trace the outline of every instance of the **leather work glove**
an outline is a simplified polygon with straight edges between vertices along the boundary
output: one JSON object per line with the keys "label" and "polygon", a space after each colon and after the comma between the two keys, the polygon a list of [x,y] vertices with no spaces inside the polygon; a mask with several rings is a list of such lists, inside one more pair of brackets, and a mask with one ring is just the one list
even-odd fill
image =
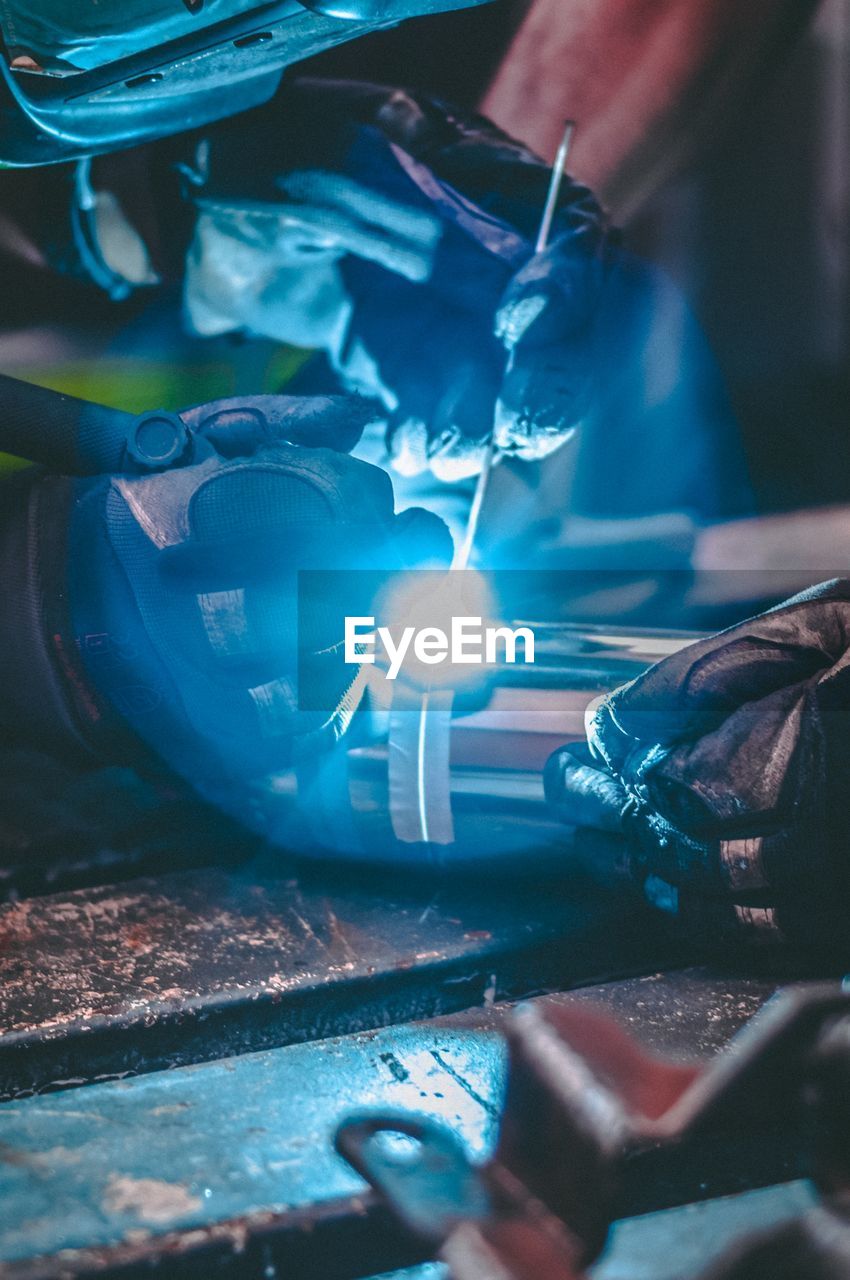
{"label": "leather work glove", "polygon": [[649,900],[677,916],[688,936],[705,943],[732,935],[848,950],[850,863],[847,805],[850,783],[850,580],[836,580],[814,588],[763,614],[683,649],[588,708],[588,743],[563,748],[549,760],[546,771],[547,794],[561,818],[576,829],[577,845],[593,863],[635,877]]}
{"label": "leather work glove", "polygon": [[588,190],[565,177],[547,250],[535,255],[534,246],[551,174],[542,161],[487,121],[419,93],[368,84],[301,79],[285,86],[273,109],[220,128],[202,143],[189,173],[199,214],[186,270],[186,308],[191,325],[204,335],[240,330],[326,350],[346,386],[382,400],[388,416],[387,444],[394,469],[408,476],[431,470],[440,480],[459,480],[480,471],[485,439],[495,429],[498,448],[526,459],[540,459],[563,442],[583,418],[591,398],[595,315],[608,238],[601,210]]}
{"label": "leather work glove", "polygon": [[[269,775],[333,745],[348,726],[362,694],[361,670],[342,660],[342,621],[348,601],[298,593],[298,569],[394,569],[451,556],[447,531],[437,518],[417,510],[394,516],[392,486],[386,473],[346,454],[373,410],[355,398],[258,397],[203,406],[180,415],[194,436],[194,457],[187,466],[152,473],[67,477],[29,468],[4,481],[0,525],[0,562],[6,602],[0,621],[0,725],[6,742],[24,740],[55,755],[161,771],[163,762],[214,803],[266,835]],[[299,696],[299,661],[311,659],[310,710]],[[259,406],[266,400],[283,407],[271,437]],[[364,574],[351,574],[351,612],[367,612],[358,596]]]}

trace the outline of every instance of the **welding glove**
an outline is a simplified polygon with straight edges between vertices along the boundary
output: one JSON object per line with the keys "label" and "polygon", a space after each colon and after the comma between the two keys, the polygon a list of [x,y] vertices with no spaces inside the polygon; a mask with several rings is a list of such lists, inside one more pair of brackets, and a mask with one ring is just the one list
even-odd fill
{"label": "welding glove", "polygon": [[495,426],[498,448],[526,459],[540,459],[564,441],[584,416],[592,392],[595,308],[604,273],[608,235],[600,209],[589,191],[566,177],[557,206],[548,249],[535,255],[534,246],[551,174],[544,162],[484,120],[424,95],[368,84],[302,79],[285,86],[273,110],[219,128],[201,144],[189,172],[199,216],[187,262],[185,297],[190,324],[203,335],[241,330],[327,351],[346,387],[381,398],[388,416],[387,444],[392,465],[405,476],[431,470],[441,481],[462,479],[480,471],[485,439]]}
{"label": "welding glove", "polygon": [[551,757],[546,770],[547,795],[561,818],[577,830],[577,847],[601,868],[635,877],[648,899],[676,916],[690,938],[706,942],[734,936],[846,949],[850,911],[850,834],[846,809],[850,788],[850,580],[839,580],[816,587],[758,617],[682,649],[588,709],[588,744],[567,746]]}
{"label": "welding glove", "polygon": [[[358,584],[371,578],[350,569],[391,570],[450,556],[448,534],[436,517],[418,510],[394,516],[392,487],[387,474],[342,452],[356,440],[371,410],[356,398],[289,399],[287,442],[269,441],[253,407],[226,400],[181,415],[203,444],[190,465],[157,473],[70,478],[27,469],[3,482],[0,561],[6,598],[0,628],[4,680],[0,689],[0,721],[6,741],[23,739],[54,754],[156,770],[163,762],[213,802],[253,828],[267,834],[270,774],[333,745],[348,726],[362,693],[361,669],[343,662],[342,625],[349,582],[352,613],[366,613]],[[302,569],[342,569],[343,594],[314,589],[298,595],[298,571]],[[309,658],[310,688],[299,687],[299,663]]]}

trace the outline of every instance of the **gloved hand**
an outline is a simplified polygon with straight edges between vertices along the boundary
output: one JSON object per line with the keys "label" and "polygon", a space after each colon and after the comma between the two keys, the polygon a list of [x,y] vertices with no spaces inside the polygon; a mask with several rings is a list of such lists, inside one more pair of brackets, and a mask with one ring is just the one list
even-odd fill
{"label": "gloved hand", "polygon": [[495,427],[499,449],[530,459],[542,457],[563,442],[585,415],[593,378],[594,317],[604,269],[607,234],[602,213],[588,190],[565,178],[548,249],[533,254],[551,172],[543,162],[488,122],[423,95],[375,85],[303,79],[287,85],[269,112],[221,127],[200,145],[193,177],[199,216],[187,263],[185,303],[192,326],[204,335],[240,329],[327,351],[347,387],[382,398],[389,416],[388,445],[394,467],[408,476],[430,469],[442,480],[456,480],[480,471],[485,439]]}
{"label": "gloved hand", "polygon": [[651,901],[677,915],[689,937],[710,942],[736,933],[770,941],[790,940],[821,947],[848,947],[850,854],[847,813],[850,779],[850,580],[825,583],[758,617],[682,649],[588,709],[588,745],[567,746],[551,757],[546,770],[547,795],[564,821],[579,829],[577,847],[600,865],[635,877]]}
{"label": "gloved hand", "polygon": [[[161,769],[163,761],[211,800],[255,829],[264,831],[268,775],[334,744],[350,722],[363,689],[358,667],[343,663],[341,631],[348,602],[298,592],[298,569],[393,569],[451,555],[447,531],[435,517],[417,510],[395,517],[389,476],[337,449],[356,439],[371,411],[349,396],[326,400],[271,398],[290,422],[289,439],[314,440],[317,447],[270,441],[258,423],[258,400],[218,402],[180,415],[197,434],[192,465],[153,474],[120,474],[71,479],[30,469],[5,481],[0,529],[0,563],[6,603],[0,623],[0,720],[6,740],[22,739],[55,753]],[[365,575],[350,574],[351,612],[366,612],[358,598]],[[299,660],[309,659],[311,689],[299,688]]]}

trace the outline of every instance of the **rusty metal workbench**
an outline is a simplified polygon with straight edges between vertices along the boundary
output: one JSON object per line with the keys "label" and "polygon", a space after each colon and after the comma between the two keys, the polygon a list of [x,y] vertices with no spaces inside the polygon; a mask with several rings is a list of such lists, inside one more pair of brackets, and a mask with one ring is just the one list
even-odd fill
{"label": "rusty metal workbench", "polygon": [[494,883],[355,877],[260,878],[247,869],[193,871],[19,901],[0,908],[0,1098],[186,1064],[442,1014],[483,1002],[585,984],[603,976],[644,971],[679,954],[647,911],[626,896],[605,893],[579,881]]}
{"label": "rusty metal workbench", "polygon": [[[493,881],[306,872],[243,861],[239,866],[198,868],[20,898],[0,907],[0,1243],[0,1276],[16,1280],[80,1276],[246,1277],[351,1280],[419,1262],[365,1185],[334,1155],[330,1135],[346,1113],[366,1105],[429,1111],[456,1127],[474,1151],[485,1152],[493,1139],[503,1083],[503,1056],[498,1031],[510,1000],[545,991],[603,1003],[660,1052],[701,1057],[717,1048],[774,991],[778,980],[681,969],[682,952],[632,896],[602,891],[579,879]],[[670,1162],[647,1161],[630,1172],[618,1213],[684,1212],[668,1206],[793,1178],[799,1172],[786,1145],[769,1143],[756,1154],[727,1139]],[[650,1273],[613,1268],[603,1280],[637,1280]],[[618,1231],[634,1257],[640,1254],[631,1224]]]}
{"label": "rusty metal workbench", "polygon": [[[458,1130],[474,1152],[485,1153],[493,1141],[503,1082],[503,1049],[497,1031],[506,1009],[498,1005],[426,1022],[271,1049],[124,1079],[49,1092],[0,1104],[0,1275],[20,1280],[38,1277],[159,1274],[196,1277],[214,1275],[354,1278],[417,1260],[357,1176],[334,1155],[330,1138],[337,1122],[353,1108],[396,1106],[439,1116]],[[630,1024],[657,1048],[681,1057],[698,1056],[720,1046],[777,986],[773,979],[721,979],[701,969],[600,984],[557,999],[588,999],[628,1013]],[[700,1152],[700,1184],[682,1177],[683,1169],[637,1169],[619,1208],[626,1215],[795,1175],[786,1152],[771,1150],[762,1169],[739,1159],[711,1164],[711,1152]],[[806,1192],[773,1190],[766,1212],[782,1215]],[[618,1270],[614,1253],[600,1276],[631,1277],[650,1273]],[[619,1228],[625,1252],[635,1253],[634,1226]]]}

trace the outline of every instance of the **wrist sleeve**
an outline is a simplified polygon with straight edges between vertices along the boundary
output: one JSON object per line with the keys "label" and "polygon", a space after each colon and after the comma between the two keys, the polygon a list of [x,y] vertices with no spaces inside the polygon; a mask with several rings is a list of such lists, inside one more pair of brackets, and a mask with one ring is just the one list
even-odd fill
{"label": "wrist sleeve", "polygon": [[36,468],[14,474],[0,484],[0,577],[4,603],[0,615],[0,733],[5,743],[21,742],[63,757],[87,758],[97,764],[94,736],[106,710],[85,675],[72,626],[68,599],[66,534],[73,497],[73,482],[65,477],[45,475]]}

